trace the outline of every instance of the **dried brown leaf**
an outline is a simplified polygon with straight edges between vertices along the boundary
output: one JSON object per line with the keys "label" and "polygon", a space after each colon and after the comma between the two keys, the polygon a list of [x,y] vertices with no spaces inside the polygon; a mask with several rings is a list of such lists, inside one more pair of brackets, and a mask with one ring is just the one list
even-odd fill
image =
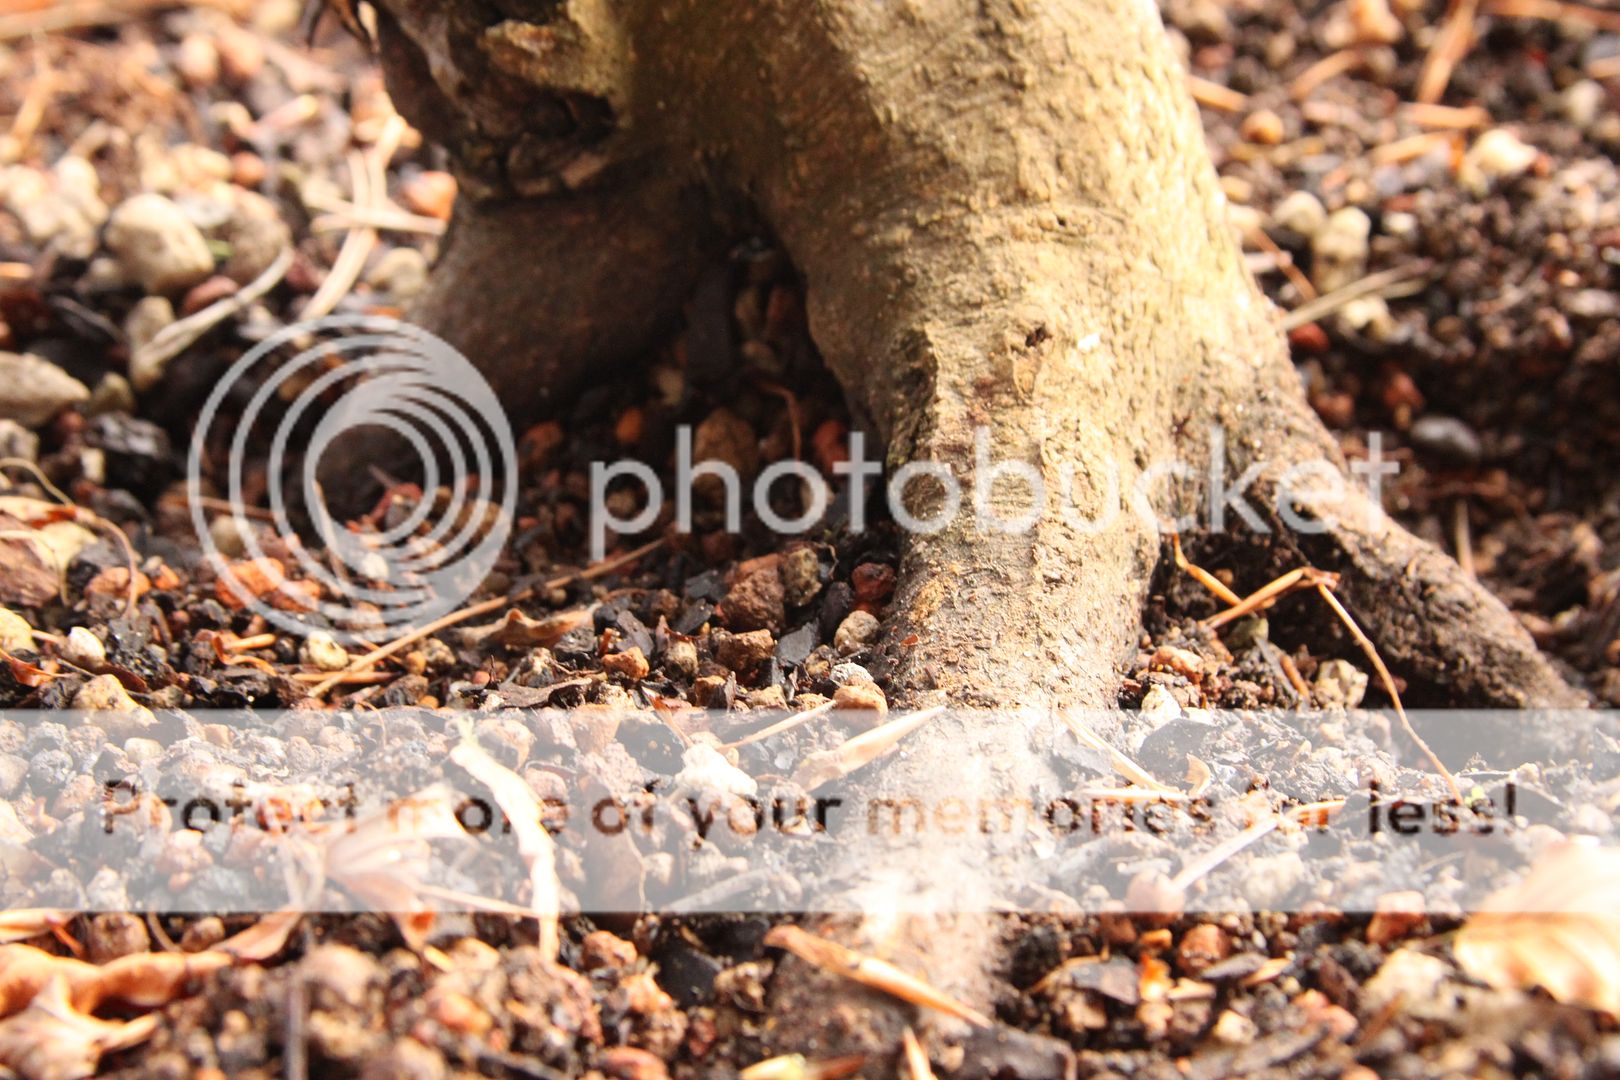
{"label": "dried brown leaf", "polygon": [[0,1064],[29,1080],[77,1080],[94,1075],[103,1054],[137,1044],[151,1036],[161,1018],[153,1014],[126,1022],[104,1021],[84,1014],[73,1007],[67,978],[59,974],[48,981],[24,1011],[0,1023]]}
{"label": "dried brown leaf", "polygon": [[0,513],[0,604],[25,607],[37,607],[58,598],[62,580],[62,571],[56,562],[55,555],[37,532],[15,518]]}
{"label": "dried brown leaf", "polygon": [[92,1002],[100,997],[97,990],[101,971],[95,965],[79,960],[57,956],[26,944],[0,945],[0,1015],[9,1016],[25,1008],[53,978],[60,977],[65,980],[70,997],[82,1004],[87,996]]}
{"label": "dried brown leaf", "polygon": [[292,932],[299,924],[303,917],[303,913],[294,909],[267,914],[252,926],[221,942],[215,947],[215,951],[227,954],[241,961],[265,961],[276,955],[285,945]]}
{"label": "dried brown leaf", "polygon": [[92,1009],[103,1000],[114,1000],[137,1007],[152,1008],[164,1005],[184,995],[195,980],[232,965],[235,959],[225,953],[211,951],[195,953],[145,953],[121,957],[101,966],[93,997],[80,1003],[85,1009]]}
{"label": "dried brown leaf", "polygon": [[436,785],[394,801],[389,807],[356,822],[325,842],[318,855],[313,877],[306,885],[306,902],[312,902],[328,879],[378,911],[390,913],[408,944],[419,952],[426,943],[426,936],[435,920],[425,901],[424,884],[430,870],[434,841],[467,840],[467,834],[455,817],[452,792],[442,785]]}
{"label": "dried brown leaf", "polygon": [[463,640],[470,644],[491,643],[512,648],[551,647],[572,630],[590,625],[593,617],[591,607],[552,614],[540,619],[531,618],[518,609],[511,609],[501,621],[486,626],[469,628],[463,631]]}
{"label": "dried brown leaf", "polygon": [[1620,1016],[1620,906],[1620,849],[1566,843],[1538,857],[1524,878],[1488,897],[1481,910],[1467,920],[1453,945],[1459,966],[1471,976],[1496,988],[1541,988],[1556,1000]]}
{"label": "dried brown leaf", "polygon": [[72,912],[56,909],[37,909],[18,909],[0,912],[0,944],[18,942],[50,933],[63,926],[74,917]]}
{"label": "dried brown leaf", "polygon": [[36,689],[59,677],[35,665],[31,664],[12,655],[0,648],[0,659],[3,659],[17,683],[25,688]]}

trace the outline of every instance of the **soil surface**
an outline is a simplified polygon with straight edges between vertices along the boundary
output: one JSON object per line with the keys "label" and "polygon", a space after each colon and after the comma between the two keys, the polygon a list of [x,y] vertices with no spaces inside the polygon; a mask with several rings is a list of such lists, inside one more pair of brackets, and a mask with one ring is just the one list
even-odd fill
{"label": "soil surface", "polygon": [[[0,442],[8,487],[0,497],[0,827],[9,907],[65,911],[54,925],[5,937],[100,964],[149,953],[204,955],[256,917],[119,911],[135,882],[80,866],[24,883],[24,858],[97,821],[99,784],[161,766],[191,775],[322,775],[331,793],[384,761],[404,775],[456,744],[448,710],[478,710],[478,740],[537,795],[681,776],[710,747],[711,772],[803,795],[797,764],[883,723],[888,649],[881,632],[902,538],[887,522],[853,535],[836,509],[823,528],[785,541],[753,517],[728,534],[714,493],[700,490],[692,535],[660,519],[590,562],[591,462],[633,458],[670,479],[675,428],[692,424],[699,453],[750,474],[789,458],[827,470],[848,452],[849,416],[809,337],[795,268],[766,238],[741,238],[688,306],[685,326],[640,363],[609,372],[567,417],[519,433],[520,480],[511,542],[469,603],[497,598],[488,615],[415,642],[356,675],[342,674],[362,649],[278,633],[247,601],[324,598],[298,565],[319,546],[261,523],[245,538],[226,501],[227,437],[254,387],[230,394],[200,463],[209,490],[189,492],[182,479],[197,410],[233,361],[310,312],[399,315],[423,285],[456,191],[440,156],[397,121],[366,50],[329,15],[306,44],[295,2],[120,7],[58,32],[20,35],[6,14],[0,117]],[[1212,150],[1254,270],[1283,313],[1312,404],[1355,459],[1377,440],[1402,469],[1386,490],[1388,511],[1473,569],[1597,703],[1620,704],[1620,31],[1582,19],[1482,14],[1436,108],[1413,107],[1445,5],[1168,0],[1164,13],[1196,79]],[[1014,959],[993,1019],[1013,1036],[934,1063],[943,1076],[1046,1077],[1052,1039],[1074,1049],[1083,1077],[1620,1075],[1615,1019],[1524,985],[1493,989],[1461,969],[1452,948],[1459,918],[1371,898],[1377,914],[1268,914],[1266,901],[1379,863],[1380,850],[1302,862],[1305,839],[1280,830],[1208,879],[1234,914],[1074,916],[1055,892],[1006,922]],[[113,1003],[99,1017],[158,1017],[145,1037],[100,1059],[101,1072],[134,1076],[732,1076],[771,1054],[767,1000],[783,951],[765,946],[772,915],[568,917],[554,967],[530,918],[442,915],[422,943],[402,918],[307,916],[270,958],[196,974],[139,1007]],[[1121,672],[1120,703],[1160,719],[1126,748],[1158,780],[1182,785],[1192,754],[1223,791],[1304,789],[1353,800],[1359,775],[1441,797],[1440,778],[1378,710],[1391,703],[1361,649],[1309,591],[1217,631],[1199,624],[1224,606],[1165,551],[1137,661]],[[1543,764],[1514,778],[1561,794],[1532,814],[1543,835],[1610,837],[1617,802],[1612,741],[1584,762]],[[179,828],[147,855],[168,890],[194,899],[234,888],[263,853],[204,845]],[[656,841],[559,847],[561,881],[619,879],[639,900],[670,873]],[[24,1051],[42,1020],[9,990],[16,955],[0,962],[0,1063],[25,1077],[83,1074]],[[1186,536],[1187,557],[1242,595],[1280,574],[1242,538]],[[352,529],[371,535],[446,497],[376,463],[377,507]],[[1143,838],[1088,854],[1137,884],[1181,864],[1173,846]],[[785,1062],[752,1076],[891,1075],[900,1057],[860,1062]],[[1488,794],[1521,764],[1481,753],[1448,758],[1466,787]],[[651,718],[532,728],[498,714],[538,706]],[[690,888],[724,885],[739,868],[722,854],[687,867]],[[1323,710],[1306,727],[1199,710]],[[272,481],[261,455],[244,472],[244,502],[260,508]],[[830,703],[838,714],[744,743],[784,717]],[[205,556],[191,521],[200,506],[232,575]],[[434,709],[413,725],[368,723],[375,709]],[[113,721],[64,725],[42,710],[104,709]],[[780,484],[777,512],[797,514],[804,493]],[[608,497],[623,519],[640,506],[628,485]],[[184,718],[239,709],[231,725]]]}

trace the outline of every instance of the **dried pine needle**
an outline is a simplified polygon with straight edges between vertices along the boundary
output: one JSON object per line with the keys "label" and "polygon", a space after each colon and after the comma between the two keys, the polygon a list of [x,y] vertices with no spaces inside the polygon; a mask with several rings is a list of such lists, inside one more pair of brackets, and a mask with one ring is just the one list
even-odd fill
{"label": "dried pine needle", "polygon": [[929,1008],[982,1027],[990,1027],[991,1021],[987,1016],[887,962],[870,957],[837,943],[794,926],[782,925],[772,929],[763,939],[766,946],[784,949],[810,964],[917,1006]]}
{"label": "dried pine needle", "polygon": [[793,781],[811,793],[836,780],[841,779],[892,750],[902,738],[945,710],[940,706],[899,717],[848,740],[837,748],[808,755],[793,773]]}
{"label": "dried pine needle", "polygon": [[903,1049],[910,1080],[936,1080],[926,1053],[911,1027],[907,1026],[903,1033]]}

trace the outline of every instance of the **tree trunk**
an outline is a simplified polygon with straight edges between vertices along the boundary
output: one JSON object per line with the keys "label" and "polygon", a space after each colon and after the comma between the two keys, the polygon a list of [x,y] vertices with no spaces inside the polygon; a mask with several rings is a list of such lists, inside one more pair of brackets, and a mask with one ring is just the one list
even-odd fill
{"label": "tree trunk", "polygon": [[[384,0],[380,31],[386,68],[401,109],[456,154],[468,195],[421,317],[475,360],[520,415],[579,385],[596,359],[634,350],[682,301],[702,238],[690,206],[749,207],[781,241],[805,277],[812,336],[860,415],[887,444],[888,466],[936,461],[955,471],[971,506],[976,427],[989,427],[989,459],[1034,465],[1054,497],[1069,480],[1078,516],[1043,513],[1030,529],[984,532],[967,512],[937,533],[911,537],[889,628],[890,683],[907,704],[1112,707],[1162,543],[1153,525],[1124,510],[1104,529],[1085,527],[1111,505],[1110,471],[1128,494],[1148,463],[1201,453],[1207,430],[1222,429],[1228,478],[1259,465],[1258,491],[1270,490],[1294,462],[1339,456],[1304,400],[1272,311],[1245,270],[1178,66],[1151,0],[757,0],[753,2],[589,0]],[[1399,675],[1457,705],[1563,705],[1578,701],[1500,604],[1446,559],[1388,522],[1338,507],[1339,524],[1318,536],[1260,536],[1288,561],[1346,573],[1344,597]],[[948,775],[994,790],[1038,787],[1050,725],[979,725],[966,720],[921,730],[873,784],[915,790]],[[929,949],[935,980],[986,1007],[998,953],[991,919],[952,919],[951,945]],[[780,1041],[829,1052],[850,1044],[894,1051],[892,1023],[821,1004],[781,1012]],[[915,924],[870,922],[844,931],[879,952],[919,930]],[[1002,482],[986,500],[1007,519],[1026,503],[1022,484]],[[779,978],[778,994],[805,1006],[827,987]],[[547,342],[515,371],[513,341]]]}

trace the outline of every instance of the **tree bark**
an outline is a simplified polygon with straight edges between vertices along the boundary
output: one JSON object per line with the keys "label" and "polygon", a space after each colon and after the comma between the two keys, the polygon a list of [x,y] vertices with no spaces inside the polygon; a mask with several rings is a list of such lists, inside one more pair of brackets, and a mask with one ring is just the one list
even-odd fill
{"label": "tree bark", "polygon": [[[460,0],[445,12],[426,0],[384,0],[383,53],[398,102],[429,134],[455,149],[472,191],[421,317],[484,367],[517,414],[578,386],[596,357],[632,348],[678,308],[702,233],[679,207],[749,205],[781,241],[805,277],[812,336],[859,414],[886,445],[889,466],[936,461],[956,472],[971,506],[976,428],[989,428],[989,458],[1035,466],[1050,492],[1074,490],[1077,516],[1046,512],[1028,530],[984,531],[968,512],[939,532],[910,537],[888,635],[888,680],[906,704],[1111,708],[1162,544],[1157,529],[1127,510],[1101,530],[1085,526],[1120,501],[1107,480],[1114,469],[1126,494],[1151,462],[1198,452],[1208,429],[1221,428],[1229,477],[1257,464],[1263,491],[1299,460],[1342,461],[1302,395],[1282,333],[1241,261],[1195,111],[1154,6],[1147,0],[755,0],[751,3]],[[1566,705],[1578,701],[1503,607],[1446,559],[1387,521],[1368,519],[1304,537],[1279,531],[1260,539],[1289,562],[1345,572],[1345,598],[1398,673],[1449,704]],[[925,790],[946,774],[990,792],[1040,787],[1051,724],[989,726],[962,719],[912,735],[907,754],[873,775],[877,788]],[[806,978],[781,980],[780,1042],[826,1054],[851,1045],[892,1053],[898,1014],[809,1006],[830,988]],[[936,981],[982,1007],[993,1006],[997,926],[985,917],[945,917],[952,944],[922,952]],[[920,934],[916,923],[871,920],[842,932],[880,953]],[[1006,482],[986,495],[1001,517],[1016,518],[1025,492]],[[548,340],[553,347],[525,354],[519,342]]]}

